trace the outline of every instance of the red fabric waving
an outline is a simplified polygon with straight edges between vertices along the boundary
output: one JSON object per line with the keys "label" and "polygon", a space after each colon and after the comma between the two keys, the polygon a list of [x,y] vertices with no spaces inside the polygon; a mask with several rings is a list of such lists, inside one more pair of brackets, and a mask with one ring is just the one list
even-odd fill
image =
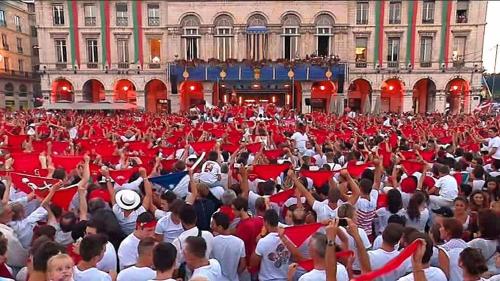
{"label": "red fabric waving", "polygon": [[355,178],[359,178],[365,170],[371,166],[371,165],[367,163],[359,164],[354,164],[348,163],[347,166],[347,170],[351,176],[351,177]]}
{"label": "red fabric waving", "polygon": [[296,226],[292,226],[285,228],[284,233],[291,242],[295,244],[296,247],[300,247],[311,235],[318,231],[318,229],[323,226],[322,225],[321,223],[312,223],[314,224],[300,225]]}
{"label": "red fabric waving", "polygon": [[[76,186],[72,187],[66,188],[56,191],[51,201],[54,205],[61,207],[64,210],[68,210],[68,208],[74,196],[78,189],[78,188],[79,187]],[[43,198],[44,198],[48,195],[49,191],[48,189],[44,190],[36,190],[35,193],[38,197]]]}
{"label": "red fabric waving", "polygon": [[194,142],[190,144],[196,153],[200,154],[204,152],[209,152],[213,149],[215,145],[215,141],[207,141],[203,142]]}
{"label": "red fabric waving", "polygon": [[224,151],[226,151],[232,154],[238,150],[239,149],[239,145],[231,144],[232,143],[221,144],[221,149]]}
{"label": "red fabric waving", "polygon": [[288,169],[290,165],[288,164],[276,165],[278,164],[271,164],[269,165],[254,165],[253,168],[253,173],[257,175],[258,178],[265,180],[273,179],[279,176],[280,174]]}
{"label": "red fabric waving", "polygon": [[434,151],[422,150],[424,151],[419,151],[419,153],[423,159],[427,162],[433,162],[434,160],[435,155],[435,151]]}
{"label": "red fabric waving", "polygon": [[262,143],[258,142],[260,143],[257,143],[247,144],[246,147],[248,151],[254,154],[260,151],[261,147],[262,147]]}
{"label": "red fabric waving", "polygon": [[263,153],[267,158],[271,160],[275,160],[282,156],[284,154],[283,150],[279,149],[275,149],[277,150],[265,150]]}
{"label": "red fabric waving", "polygon": [[316,188],[320,188],[321,187],[329,181],[333,176],[333,171],[314,171],[304,170],[300,173],[304,176],[312,179],[313,183]]}
{"label": "red fabric waving", "polygon": [[132,175],[133,174],[137,171],[137,168],[129,168],[131,169],[115,170],[110,170],[109,173],[110,177],[119,185],[122,185],[128,182],[128,181]]}
{"label": "red fabric waving", "polygon": [[284,204],[287,200],[293,196],[295,192],[295,190],[296,189],[292,188],[280,192],[270,196],[269,199],[269,201],[277,204],[280,206]]}
{"label": "red fabric waving", "polygon": [[423,167],[423,164],[421,163],[409,160],[401,160],[400,163],[402,167],[404,167],[405,170],[408,175],[412,175],[416,172],[421,172]]}
{"label": "red fabric waving", "polygon": [[12,184],[13,184],[15,188],[27,194],[31,193],[35,189],[44,188],[55,184],[60,181],[57,179],[51,179],[43,177],[40,177],[32,175],[19,173],[11,173]]}
{"label": "red fabric waving", "polygon": [[8,138],[8,146],[12,148],[16,148],[21,149],[24,141],[27,141],[28,137],[27,135],[9,135]]}
{"label": "red fabric waving", "polygon": [[12,153],[11,155],[14,160],[13,166],[13,170],[17,172],[23,173],[34,174],[35,170],[41,169],[41,167],[39,159],[39,155],[34,153]]}
{"label": "red fabric waving", "polygon": [[400,151],[401,155],[402,154],[406,161],[407,160],[412,160],[417,158],[415,157],[417,157],[415,152],[413,151]]}
{"label": "red fabric waving", "polygon": [[[298,265],[304,269],[308,272],[313,270],[314,268],[314,263],[312,259],[308,259],[310,260],[305,260],[298,262]],[[342,258],[353,256],[354,254],[352,251],[348,250],[344,251],[336,252],[336,257],[337,259]]]}
{"label": "red fabric waving", "polygon": [[53,163],[55,168],[62,168],[69,172],[76,168],[77,165],[83,160],[83,156],[52,156]]}

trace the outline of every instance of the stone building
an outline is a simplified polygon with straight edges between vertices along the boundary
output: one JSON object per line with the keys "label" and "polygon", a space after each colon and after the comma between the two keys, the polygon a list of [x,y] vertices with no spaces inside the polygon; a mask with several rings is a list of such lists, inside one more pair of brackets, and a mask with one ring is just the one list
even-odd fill
{"label": "stone building", "polygon": [[200,102],[216,105],[225,102],[241,103],[266,102],[292,106],[303,111],[318,110],[341,112],[347,107],[360,112],[458,112],[468,112],[478,104],[481,87],[483,38],[485,29],[487,2],[462,0],[444,1],[424,0],[404,1],[392,0],[370,1],[166,1],[37,1],[36,6],[44,101],[45,108],[143,109],[150,111],[182,111]]}

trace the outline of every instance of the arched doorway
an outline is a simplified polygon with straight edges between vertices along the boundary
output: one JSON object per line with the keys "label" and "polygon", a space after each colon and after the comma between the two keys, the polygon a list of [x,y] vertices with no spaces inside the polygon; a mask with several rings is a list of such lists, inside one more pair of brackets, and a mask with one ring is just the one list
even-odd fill
{"label": "arched doorway", "polygon": [[450,114],[457,114],[467,111],[465,110],[469,107],[470,91],[469,83],[461,78],[456,78],[450,81],[449,81],[446,87],[446,100],[447,104],[446,107],[449,111]]}
{"label": "arched doorway", "polygon": [[423,114],[427,112],[434,112],[434,106],[436,91],[436,85],[432,80],[428,78],[424,78],[416,82],[413,88],[413,109],[414,113]]}
{"label": "arched doorway", "polygon": [[83,90],[82,96],[83,94],[83,101],[86,102],[96,103],[105,100],[105,90],[103,84],[99,81],[95,79],[91,79],[91,80],[86,81],[83,87],[82,92]]}
{"label": "arched doorway", "polygon": [[155,113],[158,112],[169,112],[169,106],[167,98],[167,87],[162,81],[157,79],[153,79],[146,84],[145,91],[145,98],[146,96],[145,104],[145,108],[147,112]]}
{"label": "arched doorway", "polygon": [[74,93],[73,86],[70,82],[63,78],[55,80],[52,84],[51,95],[51,102],[73,102],[74,100]]}
{"label": "arched doorway", "polygon": [[372,89],[370,84],[367,80],[359,78],[355,80],[351,83],[349,87],[348,98],[348,107],[353,111],[361,113],[366,113],[371,111],[371,97]]}
{"label": "arched doorway", "polygon": [[381,89],[381,105],[380,112],[391,112],[398,113],[402,112],[402,105],[403,91],[404,87],[402,81],[396,78],[392,78],[387,80],[383,82]]}
{"label": "arched doorway", "polygon": [[114,101],[117,102],[136,103],[136,89],[134,84],[130,81],[126,79],[121,79],[116,82],[114,89]]}
{"label": "arched doorway", "polygon": [[314,111],[329,112],[330,105],[332,98],[332,96],[336,95],[337,91],[337,85],[333,82],[328,80],[326,81],[318,81],[313,83],[311,89],[311,110]]}
{"label": "arched doorway", "polygon": [[204,104],[203,86],[200,82],[192,81],[186,81],[188,80],[182,82],[179,86],[179,91],[181,95],[181,111],[186,111],[193,106]]}

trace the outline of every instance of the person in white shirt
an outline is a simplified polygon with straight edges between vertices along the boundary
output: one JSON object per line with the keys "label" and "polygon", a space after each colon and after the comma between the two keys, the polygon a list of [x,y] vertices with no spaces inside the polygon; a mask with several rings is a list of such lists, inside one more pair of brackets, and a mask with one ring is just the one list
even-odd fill
{"label": "person in white shirt", "polygon": [[95,281],[110,281],[113,279],[109,274],[99,270],[96,267],[97,263],[101,260],[104,254],[106,240],[102,235],[96,234],[98,235],[89,235],[83,238],[80,244],[80,255],[82,259],[74,268],[74,281],[86,281],[90,280]]}
{"label": "person in white shirt", "polygon": [[219,158],[219,153],[215,151],[211,151],[207,156],[208,160],[202,165],[201,172],[199,176],[200,181],[205,183],[209,185],[210,187],[214,187],[220,185],[221,177],[221,167],[219,163],[217,162]]}
{"label": "person in white shirt", "polygon": [[149,212],[145,212],[140,215],[137,219],[136,226],[136,230],[122,241],[119,247],[118,252],[119,266],[120,270],[136,264],[138,256],[138,247],[140,240],[141,240],[147,237],[154,237],[154,232],[156,225],[156,221],[153,215]]}
{"label": "person in white shirt", "polygon": [[409,244],[418,239],[421,241],[422,245],[417,249],[412,258],[412,267],[413,273],[411,273],[398,279],[398,281],[410,281],[419,280],[414,277],[415,274],[420,274],[420,277],[427,278],[423,280],[444,281],[448,280],[444,272],[439,268],[430,266],[430,261],[433,251],[433,243],[431,239],[428,235],[418,232],[413,232],[408,236]]}
{"label": "person in white shirt", "polygon": [[7,240],[7,265],[12,267],[21,268],[25,266],[28,258],[28,250],[24,248],[15,233],[13,229],[6,224],[11,221],[12,217],[12,212],[11,207],[7,204],[0,204],[0,231]]}
{"label": "person in white shirt", "polygon": [[202,237],[205,241],[207,246],[206,257],[209,258],[212,250],[213,240],[213,236],[210,232],[201,230],[196,227],[197,216],[195,210],[193,206],[189,204],[186,204],[181,208],[180,217],[183,228],[186,230],[178,236],[172,243],[176,247],[177,253],[177,257],[176,261],[178,266],[184,262],[183,250],[185,245],[185,239],[191,236],[195,236]]}
{"label": "person in white shirt", "polygon": [[500,137],[498,133],[498,129],[495,127],[491,127],[488,131],[490,137],[488,140],[488,147],[487,145],[488,151],[488,156],[491,156],[493,159],[500,160]]}
{"label": "person in white shirt", "polygon": [[181,199],[176,199],[170,204],[169,208],[169,212],[163,217],[159,219],[155,229],[155,234],[157,241],[162,241],[171,243],[184,231],[179,216],[180,216],[180,212],[185,203]]}
{"label": "person in white shirt", "polygon": [[175,261],[177,254],[176,248],[170,243],[160,242],[153,249],[153,263],[156,270],[156,277],[148,281],[156,280],[161,281],[174,281],[173,276],[174,271],[176,262]]}
{"label": "person in white shirt", "polygon": [[156,276],[156,272],[151,268],[153,264],[153,256],[152,252],[155,245],[155,239],[151,237],[146,237],[139,242],[138,249],[138,253],[139,255],[136,264],[121,271],[118,275],[116,281],[126,281],[130,280],[139,281],[147,281],[154,278]]}
{"label": "person in white shirt", "polygon": [[433,187],[428,190],[429,196],[430,205],[431,209],[437,209],[441,207],[453,207],[453,201],[458,195],[458,185],[456,179],[450,175],[450,168],[445,165],[440,165],[438,168],[439,178],[436,182],[434,187]]}
{"label": "person in white shirt", "polygon": [[222,271],[223,276],[222,280],[233,281],[238,281],[239,279],[238,274],[243,272],[245,270],[246,264],[245,246],[243,240],[230,234],[230,219],[225,213],[218,212],[213,215],[213,218],[211,228],[214,234],[217,233],[213,240],[213,247],[211,257],[219,261]]}
{"label": "person in white shirt", "polygon": [[215,281],[224,280],[222,274],[221,267],[218,261],[214,259],[206,259],[207,243],[203,237],[191,236],[186,238],[185,242],[185,246],[183,252],[185,259],[187,268],[193,272],[191,278],[201,277],[205,277],[209,281]]}
{"label": "person in white shirt", "polygon": [[295,142],[295,146],[299,151],[302,155],[306,150],[306,144],[309,140],[308,136],[306,132],[306,126],[302,123],[298,123],[297,127],[297,131],[289,138]]}
{"label": "person in white shirt", "polygon": [[[107,241],[105,247],[105,251],[102,259],[98,262],[96,267],[100,270],[106,272],[117,272],[117,253],[114,246],[111,242]],[[93,220],[88,221],[86,226],[85,235],[105,234],[105,230],[103,229],[103,225]]]}
{"label": "person in white shirt", "polygon": [[276,211],[271,208],[264,213],[264,225],[268,234],[263,237],[259,235],[256,248],[250,260],[250,267],[256,267],[260,265],[259,280],[262,281],[283,281],[287,280],[288,263],[291,256],[291,254],[280,238],[278,232],[279,217]]}

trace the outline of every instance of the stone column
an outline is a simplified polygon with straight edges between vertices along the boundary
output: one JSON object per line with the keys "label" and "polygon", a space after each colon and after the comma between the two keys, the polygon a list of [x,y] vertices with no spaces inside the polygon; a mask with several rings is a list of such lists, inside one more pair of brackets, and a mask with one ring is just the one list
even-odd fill
{"label": "stone column", "polygon": [[202,82],[203,88],[203,93],[204,99],[207,105],[211,105],[213,104],[212,100],[213,88],[213,83],[211,82]]}
{"label": "stone column", "polygon": [[105,102],[110,102],[111,104],[114,100],[114,91],[112,90],[105,90]]}
{"label": "stone column", "polygon": [[[42,95],[42,99],[43,99],[42,103],[42,107],[44,107],[51,103],[50,96],[51,91],[49,90],[43,90],[41,91]],[[2,100],[6,99],[4,97],[4,95],[1,96],[3,97]],[[5,105],[5,101],[4,100],[2,104]]]}
{"label": "stone column", "polygon": [[401,110],[401,112],[413,112],[413,104],[412,100],[413,92],[412,90],[407,90],[409,91],[404,91],[402,99]]}
{"label": "stone column", "polygon": [[302,112],[305,113],[310,113],[311,111],[311,107],[310,105],[306,105],[305,102],[306,99],[311,99],[311,90],[312,82],[301,82],[302,90]]}
{"label": "stone column", "polygon": [[379,114],[381,109],[380,110],[381,104],[381,90],[375,89],[373,90],[372,91],[371,110],[369,111],[373,114]]}
{"label": "stone column", "polygon": [[345,93],[338,93],[336,97],[335,96],[336,101],[337,109],[336,107],[336,112],[340,115],[342,115],[344,112],[344,106],[345,102],[344,101],[346,100],[347,96]]}
{"label": "stone column", "polygon": [[139,90],[137,91],[136,92],[136,101],[137,109],[140,110],[144,110],[145,108],[145,94],[143,90]]}
{"label": "stone column", "polygon": [[173,94],[169,96],[171,108],[171,112],[174,113],[179,113],[181,109],[180,106],[181,108],[180,94]]}
{"label": "stone column", "polygon": [[74,99],[74,103],[77,103],[85,101],[83,99],[83,92],[80,90],[78,90],[73,92]]}
{"label": "stone column", "polygon": [[437,90],[436,92],[436,96],[434,102],[434,112],[443,113],[444,113],[446,105],[446,94],[444,90]]}

